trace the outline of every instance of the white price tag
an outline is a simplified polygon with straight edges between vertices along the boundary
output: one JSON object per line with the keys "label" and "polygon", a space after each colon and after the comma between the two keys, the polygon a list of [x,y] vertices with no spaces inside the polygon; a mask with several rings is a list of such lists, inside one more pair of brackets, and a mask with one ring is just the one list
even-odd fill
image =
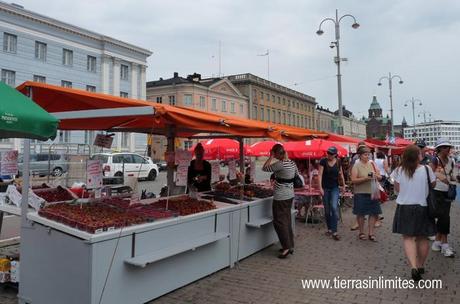
{"label": "white price tag", "polygon": [[231,160],[228,162],[229,172],[229,179],[231,180],[235,180],[236,178],[236,162],[235,160]]}
{"label": "white price tag", "polygon": [[187,164],[179,164],[178,168],[177,166],[176,179],[176,186],[185,186],[187,185],[188,169],[189,165]]}
{"label": "white price tag", "polygon": [[10,185],[7,187],[6,194],[6,195],[10,202],[10,204],[12,204],[18,207],[22,206],[21,205],[22,194],[18,191],[14,185]]}
{"label": "white price tag", "polygon": [[217,182],[219,181],[220,171],[220,165],[219,161],[215,161],[211,162],[211,183]]}

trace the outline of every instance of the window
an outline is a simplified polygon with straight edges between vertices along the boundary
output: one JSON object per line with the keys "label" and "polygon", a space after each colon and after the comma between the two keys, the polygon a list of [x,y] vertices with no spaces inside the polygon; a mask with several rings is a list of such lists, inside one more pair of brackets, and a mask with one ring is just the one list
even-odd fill
{"label": "window", "polygon": [[226,104],[227,104],[226,100],[222,100],[222,112],[226,112],[227,111],[227,107]]}
{"label": "window", "polygon": [[156,97],[156,103],[162,104],[162,97],[160,96],[161,97]]}
{"label": "window", "polygon": [[132,157],[134,161],[134,163],[139,164],[143,164],[147,163],[146,159],[145,159],[142,157],[138,155],[133,154]]}
{"label": "window", "polygon": [[2,69],[1,72],[1,81],[11,86],[15,86],[15,71],[8,70]]}
{"label": "window", "polygon": [[286,124],[286,113],[283,113],[283,124],[287,125]]}
{"label": "window", "polygon": [[252,119],[255,119],[255,121],[258,117],[258,108],[255,104],[253,107]]}
{"label": "window", "polygon": [[269,109],[267,109],[267,121],[270,122],[270,116],[271,110]]}
{"label": "window", "polygon": [[278,100],[278,104],[281,104],[281,99],[278,95],[277,100]]}
{"label": "window", "polygon": [[187,150],[188,150],[192,147],[193,143],[192,141],[184,141],[184,149]]}
{"label": "window", "polygon": [[4,33],[3,40],[3,49],[5,52],[12,53],[16,53],[17,51],[17,36],[12,34],[6,33]]}
{"label": "window", "polygon": [[64,87],[68,88],[72,88],[72,82],[63,80],[61,82],[61,86]]}
{"label": "window", "polygon": [[72,66],[73,64],[73,50],[63,49],[63,56],[62,61],[63,65]]}
{"label": "window", "polygon": [[169,97],[169,104],[175,106],[176,104],[175,97],[176,96],[172,95],[170,96]]}
{"label": "window", "polygon": [[[124,132],[126,133],[122,133],[121,138],[121,147],[128,147],[129,145],[130,137],[129,135],[131,134]],[[133,160],[132,155],[128,154],[124,155],[124,162],[127,163],[133,163]]]}
{"label": "window", "polygon": [[130,97],[129,96],[127,92],[120,91],[120,97],[126,98]]}
{"label": "window", "polygon": [[281,124],[282,122],[281,117],[281,113],[282,112],[278,111],[278,123]]}
{"label": "window", "polygon": [[265,119],[265,110],[262,106],[260,109],[260,120],[264,121]]}
{"label": "window", "polygon": [[212,109],[213,111],[217,111],[217,102],[216,98],[212,98]]}
{"label": "window", "polygon": [[260,98],[262,101],[264,97],[264,93],[262,92],[260,92]]}
{"label": "window", "polygon": [[204,108],[203,109],[206,107],[205,98],[204,96],[200,96],[200,108]]}
{"label": "window", "polygon": [[192,99],[192,95],[190,94],[185,94],[184,97],[184,104],[187,105],[193,105]]}
{"label": "window", "polygon": [[129,67],[127,65],[123,65],[123,63],[120,68],[120,79],[123,80],[128,80],[128,75]]}
{"label": "window", "polygon": [[96,86],[88,85],[86,85],[86,91],[91,92],[96,92]]}
{"label": "window", "polygon": [[46,83],[46,78],[45,76],[35,75],[33,77],[33,81],[35,82]]}
{"label": "window", "polygon": [[289,112],[288,117],[288,125],[291,125],[291,115]]}
{"label": "window", "polygon": [[37,41],[35,43],[35,58],[42,61],[46,61],[47,48],[47,44]]}
{"label": "window", "polygon": [[283,99],[283,105],[287,104],[286,103],[286,101],[284,97]]}
{"label": "window", "polygon": [[272,95],[272,102],[275,102],[275,95]]}
{"label": "window", "polygon": [[272,122],[275,123],[276,121],[276,119],[275,110],[272,110]]}
{"label": "window", "polygon": [[235,113],[235,102],[231,102],[231,110],[230,108],[231,113]]}
{"label": "window", "polygon": [[87,71],[92,72],[96,72],[96,57],[87,55]]}
{"label": "window", "polygon": [[243,113],[244,111],[244,105],[243,104],[239,104],[240,113]]}

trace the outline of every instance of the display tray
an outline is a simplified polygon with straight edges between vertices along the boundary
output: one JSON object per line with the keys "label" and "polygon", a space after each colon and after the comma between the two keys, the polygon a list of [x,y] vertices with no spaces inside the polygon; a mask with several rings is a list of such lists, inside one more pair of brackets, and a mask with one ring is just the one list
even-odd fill
{"label": "display tray", "polygon": [[241,203],[240,202],[236,200],[233,200],[223,196],[208,194],[204,194],[206,195],[202,195],[201,198],[204,199],[217,201],[229,204],[237,205]]}
{"label": "display tray", "polygon": [[245,196],[241,196],[233,193],[227,192],[213,191],[209,191],[211,192],[206,192],[203,194],[208,195],[215,197],[219,197],[241,201],[250,202],[255,200],[257,198],[253,198]]}
{"label": "display tray", "polygon": [[189,215],[170,218],[159,219],[153,222],[149,222],[120,228],[115,228],[108,230],[98,231],[95,233],[90,233],[50,219],[38,215],[38,212],[30,212],[27,216],[29,220],[60,231],[92,243],[115,238],[127,235],[134,233],[138,233],[160,228],[166,226],[175,225],[186,222],[195,220],[204,217],[206,217],[235,210],[240,207],[216,201],[215,202],[216,209],[206,211]]}

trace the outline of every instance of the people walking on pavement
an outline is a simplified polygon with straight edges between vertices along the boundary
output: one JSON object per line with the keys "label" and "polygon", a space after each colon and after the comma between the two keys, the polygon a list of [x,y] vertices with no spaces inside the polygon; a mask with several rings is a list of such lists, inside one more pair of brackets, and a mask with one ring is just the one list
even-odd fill
{"label": "people walking on pavement", "polygon": [[390,175],[394,180],[394,185],[398,193],[396,201],[397,205],[393,222],[393,233],[402,234],[404,252],[409,262],[411,269],[411,276],[414,281],[420,280],[425,271],[424,266],[430,247],[427,237],[434,234],[436,230],[434,219],[430,218],[428,214],[427,199],[429,192],[429,186],[434,187],[436,182],[436,178],[432,170],[429,166],[420,164],[420,155],[421,151],[418,146],[413,145],[406,148],[402,156],[402,160],[400,166]]}
{"label": "people walking on pavement", "polygon": [[420,153],[421,158],[420,163],[422,165],[429,165],[431,162],[431,156],[426,152],[428,152],[428,148],[426,142],[422,139],[418,139],[417,141],[416,139],[415,145],[417,145],[421,150],[421,155]]}
{"label": "people walking on pavement", "polygon": [[339,185],[345,186],[345,182],[342,169],[337,158],[338,151],[336,147],[330,147],[327,151],[327,157],[320,160],[319,175],[319,189],[323,198],[323,202],[327,229],[326,235],[331,236],[335,240],[341,240],[337,232],[337,224],[339,216],[338,208],[339,194]]}
{"label": "people walking on pavement", "polygon": [[[291,215],[291,209],[294,196],[294,187],[293,182],[296,174],[298,174],[298,170],[296,164],[291,160],[289,160],[286,152],[281,144],[275,144],[270,151],[270,156],[264,164],[262,170],[266,172],[273,172],[275,176],[274,187],[273,206],[272,204],[273,216],[273,221],[274,227],[280,241],[282,247],[278,256],[278,257],[282,259],[286,258],[289,254],[293,254],[294,248],[294,236],[292,228]],[[277,160],[276,163],[272,161]]]}
{"label": "people walking on pavement", "polygon": [[379,171],[381,178],[382,176],[381,183],[383,188],[387,191],[388,189],[388,179],[390,171],[387,160],[384,153],[380,151],[379,150],[376,154],[376,158],[374,162],[376,166]]}
{"label": "people walking on pavement", "polygon": [[[359,228],[359,239],[364,240],[368,238],[372,241],[377,241],[374,231],[374,226],[379,214],[382,214],[380,203],[379,201],[371,198],[372,182],[380,179],[380,174],[375,170],[373,165],[370,161],[370,150],[364,146],[358,148],[359,161],[356,161],[352,169],[352,174],[351,178],[354,185],[354,197],[353,214],[357,215],[357,220]],[[364,232],[364,216],[369,215],[368,235],[367,238]]]}
{"label": "people walking on pavement", "polygon": [[437,217],[436,222],[437,232],[435,240],[432,245],[432,251],[440,251],[446,257],[454,257],[455,253],[448,243],[448,236],[450,232],[450,213],[452,198],[448,197],[449,188],[451,184],[455,184],[455,179],[453,173],[455,167],[454,160],[449,156],[452,145],[447,139],[441,138],[436,142],[435,149],[436,154],[432,160],[431,165],[436,177],[436,184],[434,189],[434,193],[437,204]]}

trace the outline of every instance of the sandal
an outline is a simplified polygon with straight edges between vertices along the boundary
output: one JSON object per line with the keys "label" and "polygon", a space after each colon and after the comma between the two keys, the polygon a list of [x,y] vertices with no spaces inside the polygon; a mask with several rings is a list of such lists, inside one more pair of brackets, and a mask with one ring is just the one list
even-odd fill
{"label": "sandal", "polygon": [[368,236],[369,240],[370,240],[374,242],[377,242],[377,240],[375,236],[376,235],[370,235]]}
{"label": "sandal", "polygon": [[340,241],[341,238],[340,237],[337,233],[333,234],[332,233],[332,238],[337,241]]}
{"label": "sandal", "polygon": [[363,233],[359,233],[358,238],[361,240],[366,240],[366,235]]}

